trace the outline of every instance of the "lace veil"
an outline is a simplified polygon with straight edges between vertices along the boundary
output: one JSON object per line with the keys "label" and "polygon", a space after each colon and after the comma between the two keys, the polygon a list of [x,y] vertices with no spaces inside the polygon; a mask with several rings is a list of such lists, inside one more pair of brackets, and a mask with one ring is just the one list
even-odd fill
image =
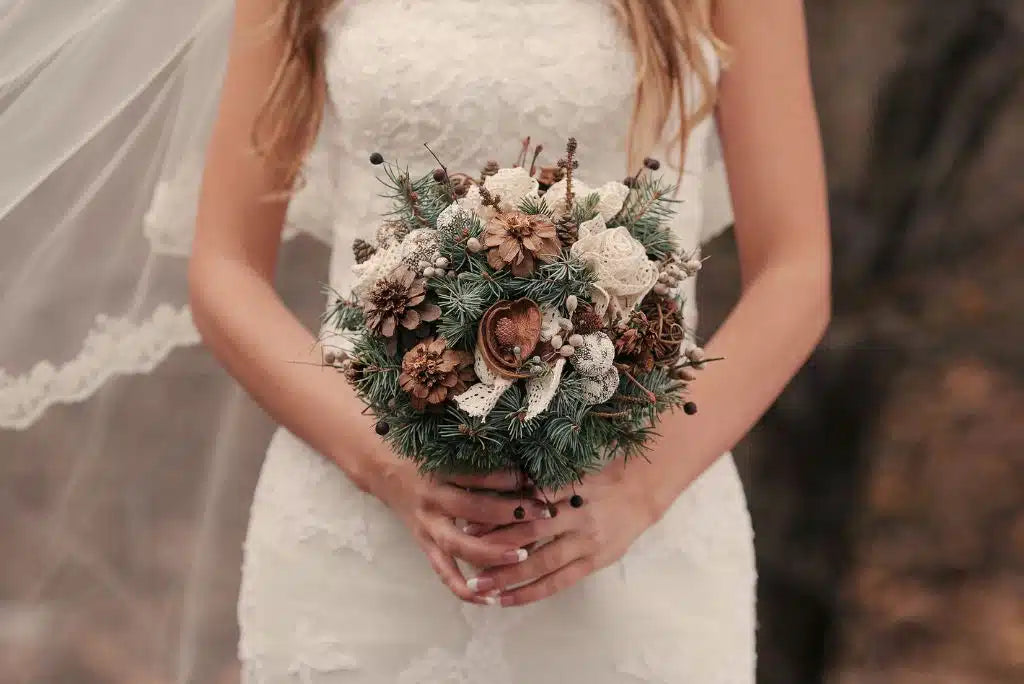
{"label": "lace veil", "polygon": [[[0,651],[10,648],[27,681],[62,677],[45,668],[82,667],[100,681],[214,681],[234,661],[233,608],[245,512],[264,443],[244,454],[237,453],[260,419],[238,388],[203,355],[173,378],[159,372],[173,351],[199,344],[188,308],[185,275],[205,145],[219,96],[233,5],[232,0],[0,0],[0,519],[0,539],[12,568],[0,581]],[[328,242],[332,222],[326,146],[320,143],[307,161],[306,185],[291,203],[286,240],[302,231]],[[729,222],[731,213],[719,155],[713,153],[706,198],[706,238]],[[316,286],[325,274],[305,274],[306,300],[318,301]]]}

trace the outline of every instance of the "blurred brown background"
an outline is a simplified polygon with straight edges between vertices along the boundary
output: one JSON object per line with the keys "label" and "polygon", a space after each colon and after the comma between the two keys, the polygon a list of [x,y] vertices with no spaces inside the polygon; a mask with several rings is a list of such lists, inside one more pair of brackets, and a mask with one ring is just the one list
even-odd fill
{"label": "blurred brown background", "polygon": [[[1024,174],[1024,3],[1017,0],[809,0],[807,4],[815,82],[830,175],[835,247],[835,316],[830,332],[808,365],[737,452],[753,512],[760,573],[760,683],[1008,684],[1024,681]],[[178,351],[151,376],[116,379],[86,404],[56,407],[28,431],[0,435],[0,682],[132,683],[237,681],[234,606],[248,505],[271,425],[201,349]],[[288,245],[280,287],[312,326],[322,303],[310,295],[310,283],[326,271],[324,246],[300,238]],[[712,260],[702,276],[703,326],[711,330],[737,296],[735,248],[728,234],[707,247]],[[241,441],[231,445],[232,462],[205,462],[200,434],[215,440],[225,398]],[[97,434],[89,425],[147,401],[161,421]],[[83,442],[136,457],[115,466],[74,461]],[[98,490],[143,488],[142,496],[108,500],[90,499]],[[175,443],[182,456],[172,464],[153,456],[153,443]]]}

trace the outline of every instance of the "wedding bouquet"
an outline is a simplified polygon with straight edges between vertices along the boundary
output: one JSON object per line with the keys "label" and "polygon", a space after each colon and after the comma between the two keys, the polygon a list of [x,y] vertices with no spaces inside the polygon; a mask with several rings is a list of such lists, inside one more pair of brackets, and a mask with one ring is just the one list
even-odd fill
{"label": "wedding bouquet", "polygon": [[673,214],[673,187],[654,175],[660,163],[650,158],[636,175],[592,189],[577,178],[577,142],[571,138],[557,166],[537,167],[538,146],[528,167],[529,138],[515,165],[505,169],[490,161],[478,177],[449,172],[443,164],[419,179],[374,153],[369,160],[383,169],[382,181],[394,206],[376,233],[376,244],[355,240],[355,281],[351,295],[334,299],[325,317],[326,328],[344,333],[351,344],[325,353],[325,363],[342,370],[377,420],[376,430],[401,455],[415,460],[424,471],[459,474],[517,470],[540,489],[568,486],[613,457],[641,455],[662,413],[679,406],[692,415],[697,407],[684,396],[693,371],[709,360],[689,339],[678,286],[701,269],[700,259],[681,253],[667,222]]}

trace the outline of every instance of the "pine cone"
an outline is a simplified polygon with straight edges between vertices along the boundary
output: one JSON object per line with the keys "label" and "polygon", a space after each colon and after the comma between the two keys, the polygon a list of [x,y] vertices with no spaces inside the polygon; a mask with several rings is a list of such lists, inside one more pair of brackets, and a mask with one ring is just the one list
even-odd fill
{"label": "pine cone", "polygon": [[408,330],[414,330],[423,323],[437,320],[441,313],[439,306],[426,300],[426,279],[421,278],[417,279],[414,271],[404,264],[399,266],[375,284],[368,294],[363,306],[366,328],[387,338],[393,337],[399,326]]}
{"label": "pine cone", "polygon": [[580,303],[577,308],[572,317],[573,327],[573,331],[581,335],[586,335],[604,330],[604,322],[601,317],[594,309],[592,305],[584,303]]}
{"label": "pine cone", "polygon": [[615,341],[616,361],[628,364],[639,373],[647,373],[653,369],[655,362],[655,349],[658,343],[658,337],[646,315],[641,311],[634,311],[626,323],[616,331]]}
{"label": "pine cone", "polygon": [[500,168],[500,166],[498,162],[494,160],[489,160],[485,165],[481,171],[480,181],[480,185],[482,185],[487,177],[496,175]]}
{"label": "pine cone", "polygon": [[501,318],[495,325],[494,335],[499,347],[503,350],[512,350],[516,344],[516,336],[515,325],[510,318]]}
{"label": "pine cone", "polygon": [[362,379],[365,368],[365,365],[355,359],[347,359],[343,365],[342,370],[346,378],[350,383],[355,384]]}
{"label": "pine cone", "polygon": [[376,233],[376,243],[385,249],[401,242],[409,232],[408,226],[402,221],[390,220],[384,222],[378,229]]}
{"label": "pine cone", "polygon": [[489,221],[482,235],[484,246],[488,248],[488,264],[496,271],[508,266],[514,276],[526,277],[533,273],[536,260],[551,262],[560,254],[561,246],[554,225],[544,215],[528,215],[518,211],[512,211],[498,214]]}
{"label": "pine cone", "polygon": [[357,265],[363,263],[375,254],[377,250],[372,244],[362,239],[358,238],[354,240],[352,248]]}
{"label": "pine cone", "polygon": [[443,337],[426,339],[404,355],[399,382],[402,389],[411,395],[411,404],[418,410],[424,410],[430,405],[437,405],[462,392],[467,388],[466,383],[475,377],[473,369],[473,357],[467,352],[449,349]]}
{"label": "pine cone", "polygon": [[556,229],[556,233],[563,246],[569,247],[577,241],[578,237],[578,227],[575,221],[566,214],[558,223]]}

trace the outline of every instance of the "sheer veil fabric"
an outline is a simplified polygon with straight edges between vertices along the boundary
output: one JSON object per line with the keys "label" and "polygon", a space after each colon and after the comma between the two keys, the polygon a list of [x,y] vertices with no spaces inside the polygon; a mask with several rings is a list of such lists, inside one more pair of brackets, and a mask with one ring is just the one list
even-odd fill
{"label": "sheer veil fabric", "polygon": [[[0,0],[0,520],[0,540],[11,563],[0,576],[0,663],[8,657],[26,681],[89,680],[58,668],[79,667],[100,681],[220,681],[222,664],[209,650],[233,658],[239,547],[252,486],[265,443],[238,455],[243,441],[269,438],[269,432],[241,391],[202,354],[181,356],[170,373],[167,360],[171,353],[200,343],[188,309],[185,274],[206,143],[219,95],[233,8],[232,0]],[[327,273],[308,270],[308,255],[324,260],[314,241],[329,242],[333,211],[327,131],[343,124],[328,116],[320,142],[307,161],[306,184],[291,203],[285,240],[308,233],[293,249],[306,256],[282,263],[282,280],[303,291],[299,298],[310,311],[322,305],[319,287]],[[705,190],[705,240],[730,222],[731,213],[721,156],[712,152]]]}

